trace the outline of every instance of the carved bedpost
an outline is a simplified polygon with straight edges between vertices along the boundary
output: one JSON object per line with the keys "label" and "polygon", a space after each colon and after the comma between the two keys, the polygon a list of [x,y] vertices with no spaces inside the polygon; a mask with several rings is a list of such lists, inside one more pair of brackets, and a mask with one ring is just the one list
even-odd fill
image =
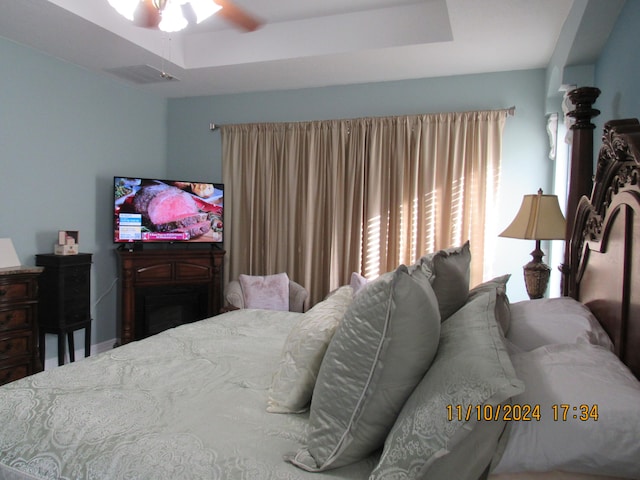
{"label": "carved bedpost", "polygon": [[590,197],[593,184],[593,131],[596,127],[590,120],[601,112],[591,107],[600,94],[600,89],[593,87],[580,87],[569,92],[568,96],[576,108],[567,114],[576,120],[572,126],[573,134],[569,182],[569,190],[566,208],[566,219],[565,252],[564,262],[560,268],[562,275],[562,295],[567,296],[573,296],[572,279],[576,272],[570,272],[570,241],[575,221],[575,217],[578,203],[582,196]]}

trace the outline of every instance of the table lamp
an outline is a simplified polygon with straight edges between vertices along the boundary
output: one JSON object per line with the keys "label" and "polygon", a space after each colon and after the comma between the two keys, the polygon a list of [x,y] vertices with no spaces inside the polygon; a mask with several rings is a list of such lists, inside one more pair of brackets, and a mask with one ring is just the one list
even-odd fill
{"label": "table lamp", "polygon": [[551,269],[542,260],[544,254],[540,247],[541,240],[561,240],[565,238],[566,221],[560,209],[557,195],[543,195],[543,190],[539,189],[537,195],[525,195],[517,215],[512,222],[499,236],[504,237],[523,239],[531,239],[536,241],[535,249],[531,253],[533,259],[523,267],[526,288],[530,299],[542,298],[547,288]]}

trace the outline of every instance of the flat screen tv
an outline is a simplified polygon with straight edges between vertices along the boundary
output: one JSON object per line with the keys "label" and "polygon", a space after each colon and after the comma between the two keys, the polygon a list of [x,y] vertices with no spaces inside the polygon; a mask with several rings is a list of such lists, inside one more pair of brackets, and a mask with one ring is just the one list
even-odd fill
{"label": "flat screen tv", "polygon": [[114,195],[114,243],[191,242],[221,244],[224,239],[223,209],[224,201],[224,184],[198,181],[194,182],[145,178],[114,177],[113,191]]}

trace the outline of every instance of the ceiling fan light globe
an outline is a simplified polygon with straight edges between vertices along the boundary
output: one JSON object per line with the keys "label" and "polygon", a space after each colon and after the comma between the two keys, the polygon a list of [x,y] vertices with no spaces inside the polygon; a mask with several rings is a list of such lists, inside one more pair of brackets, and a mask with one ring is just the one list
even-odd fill
{"label": "ceiling fan light globe", "polygon": [[158,29],[165,32],[176,32],[184,29],[191,23],[200,23],[220,11],[224,19],[242,30],[249,32],[254,31],[262,25],[261,21],[246,11],[235,5],[234,0],[106,0],[114,10],[138,27],[153,29]]}
{"label": "ceiling fan light globe", "polygon": [[134,21],[134,14],[141,0],[108,0],[108,3],[121,15],[130,21]]}
{"label": "ceiling fan light globe", "polygon": [[175,32],[183,29],[189,24],[182,12],[180,1],[171,0],[167,0],[164,8],[161,13],[161,20],[158,26],[159,29],[165,32]]}
{"label": "ceiling fan light globe", "polygon": [[196,23],[200,23],[210,17],[223,7],[215,3],[211,0],[190,0],[190,4],[196,16]]}

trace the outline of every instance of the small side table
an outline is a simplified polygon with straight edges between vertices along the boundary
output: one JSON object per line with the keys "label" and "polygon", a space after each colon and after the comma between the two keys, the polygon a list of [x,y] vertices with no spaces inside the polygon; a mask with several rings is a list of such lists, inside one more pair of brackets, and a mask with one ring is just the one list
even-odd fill
{"label": "small side table", "polygon": [[36,254],[36,265],[44,267],[44,271],[39,278],[39,302],[38,317],[40,357],[44,365],[45,359],[45,333],[52,333],[58,335],[58,364],[63,366],[65,354],[65,335],[68,345],[70,362],[75,361],[74,332],[80,329],[85,329],[85,357],[90,356],[91,338],[90,284],[90,275],[92,254],[84,253],[74,255]]}

